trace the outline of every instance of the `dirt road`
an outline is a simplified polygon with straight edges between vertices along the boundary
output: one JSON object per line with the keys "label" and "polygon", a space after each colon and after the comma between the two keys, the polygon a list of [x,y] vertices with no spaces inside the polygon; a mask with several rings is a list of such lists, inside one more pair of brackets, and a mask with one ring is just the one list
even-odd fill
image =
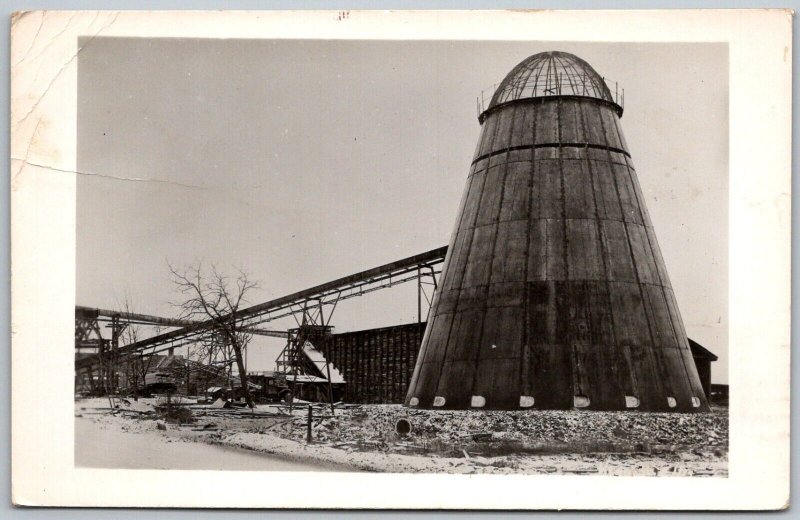
{"label": "dirt road", "polygon": [[237,470],[264,471],[336,471],[335,467],[323,464],[311,464],[292,461],[271,455],[195,442],[187,442],[163,436],[156,433],[133,433],[123,432],[86,418],[75,418],[75,465],[79,467],[139,469]]}

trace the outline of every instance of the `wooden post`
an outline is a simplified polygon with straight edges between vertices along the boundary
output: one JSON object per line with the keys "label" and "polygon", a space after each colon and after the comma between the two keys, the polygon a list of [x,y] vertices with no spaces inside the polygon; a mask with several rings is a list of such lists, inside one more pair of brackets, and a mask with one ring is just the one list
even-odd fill
{"label": "wooden post", "polygon": [[309,404],[308,407],[307,430],[307,443],[312,443],[312,428],[313,412],[313,408],[311,404]]}

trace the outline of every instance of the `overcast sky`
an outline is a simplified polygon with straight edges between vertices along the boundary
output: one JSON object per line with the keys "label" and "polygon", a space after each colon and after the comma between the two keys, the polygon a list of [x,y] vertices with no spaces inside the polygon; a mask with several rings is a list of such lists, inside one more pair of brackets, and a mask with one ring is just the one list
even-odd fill
{"label": "overcast sky", "polygon": [[[77,304],[115,309],[127,293],[136,312],[173,316],[176,296],[168,277],[167,262],[180,266],[203,262],[228,270],[240,265],[262,284],[249,300],[256,303],[447,244],[479,133],[475,98],[531,54],[552,49],[576,53],[600,73],[626,88],[622,124],[689,336],[720,356],[713,373],[713,382],[727,382],[728,160],[728,52],[725,44],[609,44],[601,43],[228,40],[94,38],[79,54],[78,163],[78,178]],[[333,321],[338,332],[416,321],[416,291],[412,283],[340,304]],[[258,338],[249,351],[249,370],[271,370],[282,341]]]}

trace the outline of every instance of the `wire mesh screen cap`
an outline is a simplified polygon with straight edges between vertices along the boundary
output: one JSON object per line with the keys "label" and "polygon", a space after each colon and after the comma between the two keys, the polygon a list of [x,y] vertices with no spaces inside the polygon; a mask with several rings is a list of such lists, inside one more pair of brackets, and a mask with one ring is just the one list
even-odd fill
{"label": "wire mesh screen cap", "polygon": [[534,54],[521,62],[505,78],[496,89],[487,110],[504,103],[521,99],[554,96],[579,96],[600,99],[622,107],[620,90],[614,82],[614,92],[609,87],[605,79],[601,76],[584,60],[570,53],[555,51]]}

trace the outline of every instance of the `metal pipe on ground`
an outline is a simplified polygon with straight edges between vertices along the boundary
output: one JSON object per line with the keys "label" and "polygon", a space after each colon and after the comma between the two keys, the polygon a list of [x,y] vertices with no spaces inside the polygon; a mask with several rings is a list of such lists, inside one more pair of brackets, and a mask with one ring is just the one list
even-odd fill
{"label": "metal pipe on ground", "polygon": [[409,419],[405,418],[401,418],[396,421],[395,426],[395,431],[401,436],[405,436],[409,434],[413,431],[413,426]]}

